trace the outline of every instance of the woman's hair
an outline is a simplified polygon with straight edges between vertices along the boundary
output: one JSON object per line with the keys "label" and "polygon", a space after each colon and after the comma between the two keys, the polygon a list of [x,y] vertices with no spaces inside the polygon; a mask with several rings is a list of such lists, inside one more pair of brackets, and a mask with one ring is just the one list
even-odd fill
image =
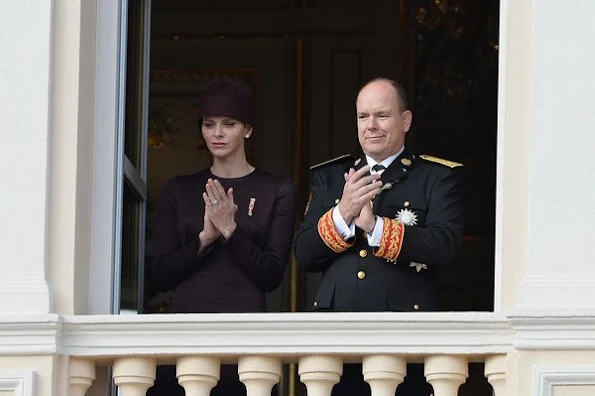
{"label": "woman's hair", "polygon": [[199,101],[199,127],[204,117],[229,117],[253,126],[255,121],[253,99],[250,86],[242,79],[235,77],[228,77],[215,80],[208,84],[204,90]]}

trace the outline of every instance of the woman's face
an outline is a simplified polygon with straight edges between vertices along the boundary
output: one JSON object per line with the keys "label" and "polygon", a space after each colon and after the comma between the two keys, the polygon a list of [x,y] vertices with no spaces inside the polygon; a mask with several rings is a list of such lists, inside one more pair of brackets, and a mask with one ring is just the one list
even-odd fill
{"label": "woman's face", "polygon": [[215,158],[223,159],[237,155],[245,155],[244,148],[244,139],[250,136],[252,129],[250,126],[230,117],[204,117],[202,124],[202,134],[209,150]]}

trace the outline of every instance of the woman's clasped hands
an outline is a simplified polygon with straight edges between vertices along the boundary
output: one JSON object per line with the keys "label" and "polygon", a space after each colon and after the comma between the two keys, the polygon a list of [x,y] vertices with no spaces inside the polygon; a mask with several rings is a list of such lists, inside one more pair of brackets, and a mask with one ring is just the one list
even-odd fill
{"label": "woman's clasped hands", "polygon": [[205,204],[204,225],[203,230],[199,236],[202,242],[207,244],[211,243],[222,236],[227,240],[236,229],[235,214],[238,208],[234,202],[232,187],[226,192],[218,180],[214,180],[209,178],[206,185],[206,192],[203,193],[203,199]]}

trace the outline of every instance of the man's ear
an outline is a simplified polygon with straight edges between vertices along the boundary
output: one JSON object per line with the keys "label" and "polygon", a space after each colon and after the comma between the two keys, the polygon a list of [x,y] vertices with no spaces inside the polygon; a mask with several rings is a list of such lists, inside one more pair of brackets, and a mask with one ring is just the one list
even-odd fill
{"label": "man's ear", "polygon": [[410,110],[406,110],[406,111],[402,113],[402,124],[403,130],[404,132],[408,132],[411,126],[413,116],[411,111]]}

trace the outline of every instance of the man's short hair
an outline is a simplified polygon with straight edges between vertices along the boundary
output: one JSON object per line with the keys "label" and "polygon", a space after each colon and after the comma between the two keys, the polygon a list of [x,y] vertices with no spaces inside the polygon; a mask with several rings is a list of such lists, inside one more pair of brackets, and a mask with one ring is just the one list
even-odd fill
{"label": "man's short hair", "polygon": [[388,78],[382,77],[376,77],[365,84],[361,87],[358,93],[358,98],[361,90],[370,84],[374,82],[381,81],[389,83],[395,90],[398,102],[401,112],[403,112],[409,109],[408,101],[406,92],[403,86],[396,81]]}

